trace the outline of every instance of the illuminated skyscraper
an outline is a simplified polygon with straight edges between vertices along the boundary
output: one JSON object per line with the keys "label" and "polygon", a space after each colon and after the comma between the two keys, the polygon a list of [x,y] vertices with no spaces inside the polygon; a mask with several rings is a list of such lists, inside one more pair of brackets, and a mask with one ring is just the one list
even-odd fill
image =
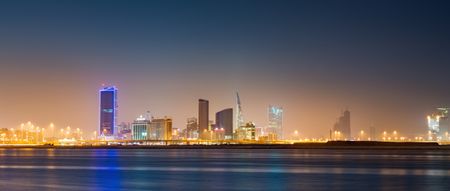
{"label": "illuminated skyscraper", "polygon": [[266,131],[269,135],[270,134],[276,135],[276,139],[281,140],[283,139],[283,108],[278,106],[269,106],[268,109],[268,126]]}
{"label": "illuminated skyscraper", "polygon": [[440,107],[442,108],[437,108],[438,111],[440,116],[439,127],[440,130],[439,137],[440,140],[450,140],[449,134],[450,129],[450,125],[449,114],[450,108],[444,107]]}
{"label": "illuminated skyscraper", "polygon": [[233,109],[231,108],[227,108],[229,109],[225,109],[216,113],[216,128],[225,130],[224,131],[224,139],[225,139],[229,140],[233,138]]}
{"label": "illuminated skyscraper", "polygon": [[448,116],[450,108],[443,107],[441,108],[437,108],[437,110],[434,114],[427,116],[428,131],[430,132],[428,139],[431,140],[438,140],[436,141],[445,140],[449,140],[449,125],[450,127],[449,120],[449,116]]}
{"label": "illuminated skyscraper", "polygon": [[100,124],[99,135],[105,138],[113,138],[116,133],[117,117],[117,111],[118,107],[117,102],[117,88],[113,86],[109,87],[104,87],[104,88],[100,90]]}
{"label": "illuminated skyscraper", "polygon": [[198,119],[199,135],[200,135],[204,134],[203,133],[208,131],[209,121],[209,101],[204,99],[199,99]]}

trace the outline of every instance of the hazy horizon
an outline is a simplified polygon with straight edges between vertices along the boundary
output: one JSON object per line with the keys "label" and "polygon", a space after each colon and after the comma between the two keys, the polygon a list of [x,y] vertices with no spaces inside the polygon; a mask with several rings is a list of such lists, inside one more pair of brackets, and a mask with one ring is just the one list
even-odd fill
{"label": "hazy horizon", "polygon": [[43,128],[52,122],[59,128],[69,125],[90,132],[98,129],[98,92],[102,84],[112,84],[118,88],[119,110],[119,122],[130,122],[148,110],[156,117],[172,116],[176,128],[185,128],[186,118],[197,117],[198,99],[209,99],[211,120],[216,112],[226,108],[235,108],[235,91],[240,93],[245,121],[254,121],[258,127],[267,125],[267,105],[278,105],[284,107],[284,130],[286,137],[296,129],[305,137],[328,137],[328,131],[345,108],[350,109],[352,133],[367,129],[372,123],[378,132],[398,130],[402,135],[426,134],[426,115],[433,113],[436,107],[450,106],[450,21],[450,3],[442,1],[350,1],[342,2],[302,1],[176,1],[31,1],[0,1],[0,128],[18,127],[22,122],[33,121]]}

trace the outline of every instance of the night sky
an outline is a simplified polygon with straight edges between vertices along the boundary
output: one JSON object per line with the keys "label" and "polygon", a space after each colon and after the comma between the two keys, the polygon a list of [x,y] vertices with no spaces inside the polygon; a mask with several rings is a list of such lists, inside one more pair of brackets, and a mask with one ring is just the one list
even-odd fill
{"label": "night sky", "polygon": [[296,129],[303,136],[326,136],[343,109],[348,108],[352,115],[352,131],[357,132],[374,124],[378,132],[398,130],[400,134],[413,135],[426,133],[426,115],[439,106],[450,106],[450,3],[446,1],[358,1],[277,1],[252,0],[168,1],[68,1],[19,1],[0,1],[0,127],[17,127],[22,122],[33,121],[44,127],[53,121],[57,127],[78,127],[90,132],[98,129],[98,91],[102,84],[115,84],[119,89],[119,122],[130,122],[148,109],[156,117],[170,116],[174,118],[174,127],[185,128],[186,118],[197,116],[198,98],[210,100],[210,118],[214,118],[216,111],[235,106],[235,92],[239,90],[245,121],[255,121],[257,126],[265,126],[267,122],[267,106],[271,104],[284,106],[284,125],[286,137]]}

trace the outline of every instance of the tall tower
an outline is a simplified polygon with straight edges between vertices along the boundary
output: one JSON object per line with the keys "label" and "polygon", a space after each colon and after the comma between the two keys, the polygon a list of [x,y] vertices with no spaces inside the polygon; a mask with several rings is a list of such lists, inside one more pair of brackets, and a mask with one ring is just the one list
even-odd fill
{"label": "tall tower", "polygon": [[201,135],[206,131],[208,130],[209,120],[209,101],[204,99],[199,99],[198,119],[198,125],[199,129],[198,130],[199,135]]}
{"label": "tall tower", "polygon": [[105,87],[100,90],[100,120],[99,135],[103,137],[112,137],[116,135],[117,115],[118,106],[117,101],[117,88],[113,86],[108,86],[110,87]]}
{"label": "tall tower", "polygon": [[338,119],[338,120],[334,125],[333,130],[334,135],[334,139],[341,140],[350,140],[351,138],[350,116],[350,112],[349,110],[345,110],[342,114]]}
{"label": "tall tower", "polygon": [[236,92],[236,97],[237,95],[236,100],[237,101],[236,108],[236,118],[235,129],[239,129],[239,128],[244,126],[245,125],[244,122],[242,111],[241,103],[240,98],[238,92]]}
{"label": "tall tower", "polygon": [[436,109],[438,110],[431,115],[427,116],[428,120],[428,130],[430,134],[429,135],[428,139],[431,140],[439,141],[444,140],[450,140],[449,134],[450,129],[449,112],[450,108],[445,107],[441,107]]}
{"label": "tall tower", "polygon": [[268,107],[268,125],[267,132],[273,134],[271,135],[276,135],[276,138],[279,140],[283,139],[283,108],[278,106],[272,106],[272,105]]}
{"label": "tall tower", "polygon": [[344,135],[347,139],[351,139],[351,135],[350,118],[350,112],[349,110],[345,110],[343,113],[342,120],[342,128],[343,126],[342,132],[343,130]]}

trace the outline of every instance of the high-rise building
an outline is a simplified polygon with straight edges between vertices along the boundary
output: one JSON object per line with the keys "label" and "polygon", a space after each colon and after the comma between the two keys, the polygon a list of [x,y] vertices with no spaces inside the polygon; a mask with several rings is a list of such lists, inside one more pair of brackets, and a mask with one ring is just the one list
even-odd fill
{"label": "high-rise building", "polygon": [[233,130],[237,130],[239,129],[245,125],[244,122],[244,120],[242,110],[241,102],[240,97],[238,92],[236,92],[236,121],[234,127],[235,129]]}
{"label": "high-rise building", "polygon": [[142,115],[134,121],[131,125],[132,136],[132,140],[148,140],[149,138],[148,129],[149,131],[150,125],[150,120],[145,118]]}
{"label": "high-rise building", "polygon": [[186,130],[186,138],[189,139],[198,139],[198,129],[197,118],[193,117],[187,119]]}
{"label": "high-rise building", "polygon": [[216,128],[220,130],[221,129],[225,130],[224,131],[224,139],[229,140],[233,139],[233,109],[231,108],[227,108],[229,109],[225,109],[216,113]]}
{"label": "high-rise building", "polygon": [[118,107],[117,100],[117,88],[113,86],[109,87],[105,87],[100,90],[100,124],[99,135],[104,138],[109,137],[109,138],[114,137],[115,134],[116,136],[117,114]]}
{"label": "high-rise building", "polygon": [[278,106],[272,106],[272,105],[268,107],[268,126],[266,130],[268,134],[272,134],[276,136],[276,139],[281,140],[283,139],[283,108]]}
{"label": "high-rise building", "polygon": [[[199,99],[198,119],[198,130],[200,135],[202,135],[206,132],[208,131],[209,121],[209,101],[204,99]],[[203,137],[202,138],[203,140]]]}
{"label": "high-rise building", "polygon": [[159,119],[152,119],[150,123],[149,133],[149,139],[154,140],[172,140],[172,119],[167,117]]}
{"label": "high-rise building", "polygon": [[444,140],[450,140],[449,133],[450,128],[449,113],[450,108],[444,107],[440,107],[442,108],[437,108],[437,111],[431,115],[427,116],[428,127],[429,135],[428,139],[431,140],[435,140],[439,141]]}
{"label": "high-rise building", "polygon": [[338,119],[338,121],[334,124],[333,131],[333,135],[334,139],[339,140],[350,140],[351,138],[350,118],[350,111],[347,110],[346,109]]}

